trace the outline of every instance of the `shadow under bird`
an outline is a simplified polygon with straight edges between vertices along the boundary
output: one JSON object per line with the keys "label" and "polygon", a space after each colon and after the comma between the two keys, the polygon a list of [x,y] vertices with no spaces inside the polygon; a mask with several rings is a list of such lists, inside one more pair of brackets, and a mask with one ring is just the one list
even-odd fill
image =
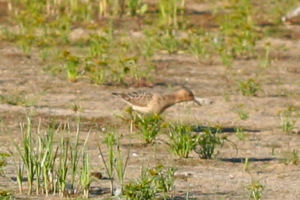
{"label": "shadow under bird", "polygon": [[194,95],[189,89],[184,88],[176,91],[172,93],[166,94],[162,94],[154,92],[136,91],[137,92],[123,93],[112,93],[113,95],[121,97],[122,100],[130,106],[131,106],[133,110],[138,111],[144,113],[148,113],[159,114],[163,112],[169,107],[177,103],[189,101],[193,101],[199,105],[201,105],[201,103],[196,99]]}

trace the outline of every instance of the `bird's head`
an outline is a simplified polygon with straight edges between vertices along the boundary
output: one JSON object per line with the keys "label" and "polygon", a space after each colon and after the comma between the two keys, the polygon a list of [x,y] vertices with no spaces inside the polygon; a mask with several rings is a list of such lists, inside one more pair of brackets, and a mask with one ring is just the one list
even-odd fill
{"label": "bird's head", "polygon": [[176,93],[176,97],[178,102],[189,101],[193,101],[199,105],[201,105],[200,102],[197,101],[193,93],[193,92],[186,88],[183,88],[179,90]]}

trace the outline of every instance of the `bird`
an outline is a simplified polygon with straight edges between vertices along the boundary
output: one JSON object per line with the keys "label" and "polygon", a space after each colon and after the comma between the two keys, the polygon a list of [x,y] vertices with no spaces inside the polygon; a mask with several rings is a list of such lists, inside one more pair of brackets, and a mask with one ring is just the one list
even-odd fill
{"label": "bird", "polygon": [[182,88],[172,93],[166,94],[162,94],[154,92],[148,92],[141,90],[127,93],[123,93],[113,92],[112,95],[120,97],[126,103],[134,110],[143,113],[161,114],[163,112],[168,108],[173,105],[177,103],[189,101],[194,101],[196,104],[201,105],[201,104],[195,97],[192,91],[186,88]]}
{"label": "bird", "polygon": [[296,7],[292,10],[291,10],[285,15],[281,18],[282,21],[287,24],[300,24],[300,6]]}

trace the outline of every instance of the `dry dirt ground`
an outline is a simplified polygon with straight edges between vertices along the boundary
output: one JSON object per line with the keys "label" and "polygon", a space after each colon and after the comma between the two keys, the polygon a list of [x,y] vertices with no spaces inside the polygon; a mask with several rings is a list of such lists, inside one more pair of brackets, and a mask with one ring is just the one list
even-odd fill
{"label": "dry dirt ground", "polygon": [[[299,165],[284,165],[285,152],[299,149],[300,141],[300,134],[287,135],[281,130],[278,112],[292,105],[299,109],[300,77],[298,51],[299,41],[269,39],[272,43],[275,51],[272,66],[268,68],[260,78],[263,84],[264,91],[256,97],[242,97],[237,90],[236,78],[240,76],[249,77],[256,77],[261,69],[257,60],[242,60],[235,63],[233,69],[229,70],[216,61],[213,65],[201,64],[188,55],[170,55],[157,54],[156,59],[161,71],[157,78],[157,82],[164,83],[148,90],[169,91],[171,86],[183,84],[193,89],[197,97],[203,97],[213,100],[213,104],[200,107],[193,104],[180,104],[168,109],[162,116],[168,121],[177,121],[202,126],[214,126],[219,125],[230,128],[243,127],[247,136],[243,141],[238,140],[233,131],[225,132],[238,148],[238,153],[229,143],[218,149],[219,153],[216,160],[203,160],[198,158],[196,154],[192,154],[189,159],[177,159],[173,157],[164,143],[158,143],[152,146],[143,147],[137,136],[126,137],[127,132],[124,126],[119,128],[124,130],[123,144],[133,142],[132,154],[138,155],[130,158],[127,177],[136,178],[142,165],[152,165],[156,163],[160,163],[178,168],[176,184],[176,195],[182,196],[189,191],[191,196],[200,199],[244,199],[248,197],[245,187],[250,183],[252,179],[259,180],[265,187],[263,199],[300,199],[300,182]],[[114,116],[123,112],[124,104],[117,98],[112,97],[111,92],[132,90],[132,88],[120,88],[92,85],[83,81],[72,83],[52,76],[42,70],[41,63],[36,55],[28,58],[17,48],[6,43],[2,43],[0,49],[0,90],[2,95],[23,93],[28,101],[33,101],[33,106],[26,107],[4,104],[0,105],[1,128],[0,137],[0,151],[14,150],[13,141],[20,141],[19,123],[24,121],[26,115],[30,114],[36,119],[40,118],[46,121],[53,116],[63,121],[74,120],[75,112],[71,109],[73,103],[80,105],[83,122],[88,127],[97,127],[119,126],[120,120]],[[10,179],[15,176],[14,162],[10,161],[4,177],[0,177],[0,187],[14,191],[17,189],[17,183]],[[89,150],[94,157],[93,164],[101,168],[101,163],[97,156],[96,140],[99,136],[99,132],[92,134],[88,146]],[[236,107],[243,103],[250,117],[244,121],[240,120],[236,112]],[[108,188],[108,181],[93,182],[94,187]],[[245,172],[243,161],[246,157],[250,159],[250,169]],[[83,138],[88,128],[82,132]],[[295,125],[299,130],[299,122]]]}
{"label": "dry dirt ground", "polygon": [[[156,87],[143,89],[159,91],[171,91],[182,85],[191,88],[197,96],[213,100],[213,104],[200,106],[188,103],[179,104],[168,109],[163,115],[166,121],[181,122],[198,126],[220,126],[228,128],[223,134],[227,134],[229,139],[237,145],[238,151],[229,143],[218,149],[218,154],[214,160],[202,160],[194,153],[187,159],[177,159],[169,151],[167,146],[159,141],[155,145],[143,146],[142,141],[137,135],[129,135],[128,128],[115,115],[122,113],[125,106],[119,99],[112,96],[111,91],[130,91],[136,88],[127,88],[93,85],[85,81],[80,81],[73,83],[51,75],[43,69],[43,64],[38,57],[38,51],[33,51],[31,58],[26,57],[16,46],[5,42],[0,42],[0,95],[17,95],[22,94],[32,106],[21,106],[5,104],[0,104],[0,151],[15,151],[14,142],[20,142],[19,122],[24,122],[27,115],[31,115],[36,122],[40,118],[44,123],[54,118],[60,121],[75,123],[76,114],[72,109],[73,104],[80,105],[81,109],[80,113],[83,125],[82,140],[87,133],[88,129],[92,126],[92,132],[88,144],[88,148],[92,158],[93,169],[104,172],[103,165],[98,157],[96,142],[101,135],[100,131],[95,131],[97,127],[103,128],[114,127],[125,133],[122,142],[124,149],[128,144],[133,143],[130,160],[127,171],[127,180],[137,178],[142,165],[146,166],[161,163],[167,166],[172,166],[178,169],[177,174],[175,194],[179,199],[183,199],[187,191],[191,197],[202,200],[228,199],[243,200],[248,198],[248,193],[245,188],[254,180],[259,180],[265,188],[263,192],[263,199],[274,200],[300,200],[300,165],[285,164],[286,152],[296,149],[299,153],[300,139],[300,119],[296,124],[294,134],[285,134],[280,127],[279,111],[283,110],[292,105],[299,110],[300,106],[300,80],[299,51],[300,41],[296,39],[278,39],[270,38],[260,42],[260,47],[267,41],[272,42],[272,65],[266,69],[262,69],[259,59],[240,60],[235,61],[232,69],[228,69],[216,59],[212,64],[199,63],[193,57],[184,54],[168,55],[157,51],[155,58],[159,72],[156,77]],[[17,183],[12,179],[16,174],[15,159],[10,159],[8,165],[5,169],[5,176],[0,178],[0,189],[9,190],[18,197],[26,199],[30,197],[17,195]],[[238,90],[238,81],[251,77],[257,78],[262,84],[264,91],[259,93],[256,97],[243,97]],[[97,190],[101,189],[102,194],[92,193],[92,197],[97,198],[108,196],[109,181],[105,180],[93,182],[92,189]],[[237,107],[242,104],[249,115],[249,119],[241,121],[237,113]],[[240,140],[236,137],[235,132],[229,130],[239,127],[245,128],[246,139]],[[250,158],[249,170],[244,170],[244,158]],[[32,199],[42,199],[45,197],[32,197]]]}

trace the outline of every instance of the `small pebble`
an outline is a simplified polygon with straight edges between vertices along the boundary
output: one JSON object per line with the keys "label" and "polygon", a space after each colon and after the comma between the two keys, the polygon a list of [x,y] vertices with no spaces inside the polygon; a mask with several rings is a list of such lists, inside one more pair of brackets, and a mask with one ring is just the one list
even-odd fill
{"label": "small pebble", "polygon": [[138,157],[138,154],[136,153],[132,153],[133,158],[134,157]]}

